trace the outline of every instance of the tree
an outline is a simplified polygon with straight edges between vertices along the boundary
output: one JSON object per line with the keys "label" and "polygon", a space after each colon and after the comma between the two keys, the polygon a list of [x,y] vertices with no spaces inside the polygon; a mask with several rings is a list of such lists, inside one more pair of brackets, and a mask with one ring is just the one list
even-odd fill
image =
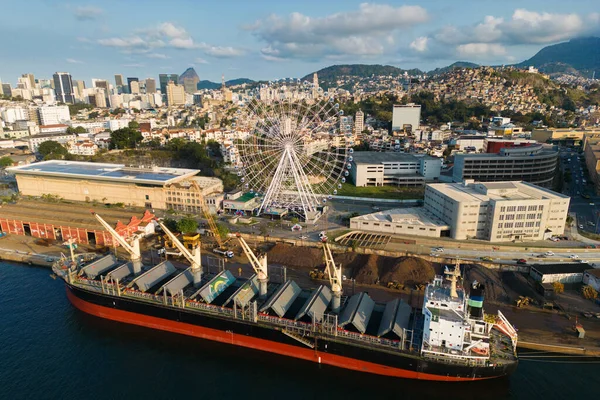
{"label": "tree", "polygon": [[0,168],[5,168],[14,165],[14,163],[13,159],[7,156],[0,158]]}
{"label": "tree", "polygon": [[134,121],[130,121],[128,125],[129,127],[129,128],[138,130],[140,126],[138,122],[133,120]]}
{"label": "tree", "polygon": [[298,224],[299,222],[299,218],[295,217],[292,217],[290,221],[293,225]]}
{"label": "tree", "polygon": [[266,239],[267,233],[267,227],[264,225],[260,225],[259,230],[260,234]]}
{"label": "tree", "polygon": [[216,224],[217,232],[217,233],[222,240],[225,240],[227,237],[230,231],[228,227],[222,224],[218,223]]}
{"label": "tree", "polygon": [[143,138],[140,132],[128,127],[112,131],[111,136],[110,149],[120,149],[135,148],[137,144],[141,142]]}
{"label": "tree", "polygon": [[100,113],[95,111],[88,114],[88,119],[93,119],[98,118],[100,114],[98,114]]}
{"label": "tree", "polygon": [[43,156],[44,160],[59,159],[63,159],[68,153],[67,149],[59,143],[55,141],[50,140],[41,143],[38,147],[38,153]]}
{"label": "tree", "polygon": [[66,131],[66,133],[71,134],[82,134],[87,132],[87,130],[81,126],[78,126],[74,128],[72,127],[68,127]]}
{"label": "tree", "polygon": [[178,222],[173,219],[168,218],[163,221],[163,223],[171,232],[175,232],[178,231],[177,223]]}
{"label": "tree", "polygon": [[177,222],[177,230],[182,233],[189,233],[196,232],[197,228],[198,228],[198,224],[196,220],[189,218],[183,218]]}

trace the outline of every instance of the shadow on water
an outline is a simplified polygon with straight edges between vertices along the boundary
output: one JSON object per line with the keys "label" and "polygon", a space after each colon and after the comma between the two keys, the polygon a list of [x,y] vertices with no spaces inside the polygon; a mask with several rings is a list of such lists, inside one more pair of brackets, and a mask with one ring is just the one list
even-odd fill
{"label": "shadow on water", "polygon": [[[137,353],[136,361],[143,361],[145,353],[152,353],[151,358],[157,357],[154,362],[160,364],[163,371],[167,371],[174,380],[185,378],[190,372],[197,384],[203,387],[202,392],[206,396],[207,384],[228,381],[228,387],[220,387],[214,392],[208,388],[212,395],[225,397],[242,395],[248,399],[285,397],[286,399],[355,398],[367,398],[376,395],[378,399],[413,398],[445,398],[480,399],[482,393],[486,393],[486,399],[508,399],[510,382],[506,379],[461,383],[447,383],[418,381],[383,377],[346,370],[267,353],[189,337],[100,319],[74,310],[76,324],[83,328],[83,333],[92,341],[108,341],[113,346],[126,351],[129,357]],[[193,391],[180,386],[180,394]],[[131,371],[130,379],[135,379],[136,371]]]}

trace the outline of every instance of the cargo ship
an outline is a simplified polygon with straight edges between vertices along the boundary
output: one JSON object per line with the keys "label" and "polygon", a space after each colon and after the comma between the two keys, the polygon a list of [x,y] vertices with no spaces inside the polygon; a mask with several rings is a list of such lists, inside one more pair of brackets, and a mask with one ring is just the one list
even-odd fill
{"label": "cargo ship", "polygon": [[476,282],[465,289],[460,284],[460,265],[445,270],[445,276],[438,276],[425,288],[422,308],[413,307],[399,298],[384,303],[376,302],[365,292],[343,296],[341,267],[335,264],[328,243],[322,243],[330,285],[323,285],[309,289],[300,287],[295,281],[275,277],[272,268],[267,265],[266,255],[256,256],[242,237],[238,238],[255,272],[250,278],[236,277],[226,268],[204,274],[200,259],[200,249],[188,250],[173,235],[174,241],[192,266],[182,271],[167,260],[148,267],[142,264],[138,244],[114,237],[131,255],[130,259],[122,260],[111,254],[81,264],[73,257],[56,263],[53,267],[54,273],[65,281],[68,300],[79,310],[101,318],[248,348],[352,370],[393,377],[437,381],[471,381],[509,376],[519,364],[516,352],[517,332],[501,313],[493,315],[483,313],[484,286]]}

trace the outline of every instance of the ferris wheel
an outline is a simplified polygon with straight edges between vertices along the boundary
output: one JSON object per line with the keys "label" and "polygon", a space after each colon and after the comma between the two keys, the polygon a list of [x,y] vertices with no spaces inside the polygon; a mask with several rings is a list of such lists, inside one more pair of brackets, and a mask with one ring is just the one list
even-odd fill
{"label": "ferris wheel", "polygon": [[260,205],[256,214],[280,214],[284,211],[297,213],[306,220],[313,220],[319,216],[323,206],[342,186],[350,174],[353,150],[349,146],[352,128],[349,124],[340,126],[343,116],[343,112],[333,98],[306,84],[287,82],[283,85],[270,85],[261,87],[259,97],[250,101],[245,110],[250,124],[250,135],[237,144],[242,167],[239,173],[245,190],[260,197]]}

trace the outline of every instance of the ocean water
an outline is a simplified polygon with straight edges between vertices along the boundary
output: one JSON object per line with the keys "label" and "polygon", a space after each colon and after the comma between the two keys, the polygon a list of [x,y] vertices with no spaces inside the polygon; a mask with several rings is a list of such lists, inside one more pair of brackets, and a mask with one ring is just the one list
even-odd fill
{"label": "ocean water", "polygon": [[521,361],[516,373],[507,379],[468,383],[436,383],[394,379],[367,375],[202,340],[125,325],[85,315],[72,307],[66,298],[62,280],[52,280],[48,269],[0,262],[0,399],[301,399],[427,399],[431,398],[458,399],[567,399],[595,395],[600,364],[592,364]]}

